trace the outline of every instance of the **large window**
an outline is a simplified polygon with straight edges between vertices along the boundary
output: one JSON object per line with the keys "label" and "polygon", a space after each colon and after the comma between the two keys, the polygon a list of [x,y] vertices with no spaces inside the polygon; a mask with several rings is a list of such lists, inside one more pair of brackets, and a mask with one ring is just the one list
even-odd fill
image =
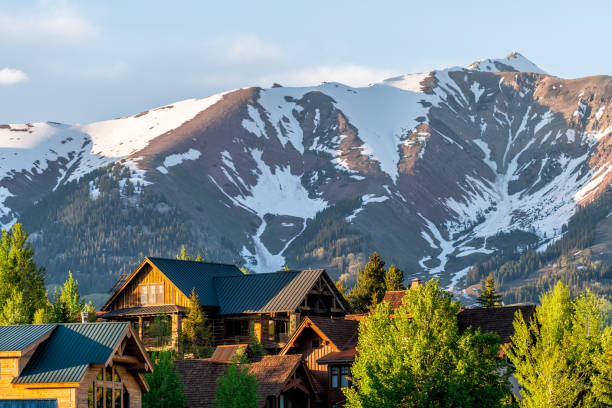
{"label": "large window", "polygon": [[349,380],[350,372],[350,368],[347,364],[342,366],[330,366],[330,384],[331,388],[335,388],[348,387],[350,384]]}
{"label": "large window", "polygon": [[140,303],[141,305],[162,304],[164,303],[163,288],[163,284],[145,284],[139,286]]}
{"label": "large window", "polygon": [[129,394],[126,387],[123,383],[119,374],[113,367],[106,367],[99,372],[96,378],[90,386],[88,392],[88,408],[130,408]]}
{"label": "large window", "polygon": [[229,319],[225,321],[225,337],[250,336],[249,327],[249,320],[237,320]]}

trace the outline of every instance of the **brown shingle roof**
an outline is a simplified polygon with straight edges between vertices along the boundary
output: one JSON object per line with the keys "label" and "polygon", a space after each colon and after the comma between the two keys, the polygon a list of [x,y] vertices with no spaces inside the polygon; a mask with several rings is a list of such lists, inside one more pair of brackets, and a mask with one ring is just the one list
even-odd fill
{"label": "brown shingle roof", "polygon": [[[228,364],[206,359],[189,359],[175,361],[177,370],[181,375],[188,408],[212,408],[216,392],[216,379],[223,374]],[[267,397],[277,395],[303,361],[301,355],[285,355],[283,356],[264,356],[249,364],[250,369],[257,379],[259,385],[258,392],[258,405],[262,407]]]}
{"label": "brown shingle roof", "polygon": [[338,349],[342,350],[350,340],[354,338],[358,334],[359,321],[355,320],[350,320],[339,318],[318,317],[314,316],[308,318],[330,339]]}
{"label": "brown shingle roof", "polygon": [[387,291],[384,296],[383,301],[385,301],[389,302],[392,309],[396,309],[400,307],[402,302],[402,300],[406,292],[405,290],[401,290],[399,291]]}
{"label": "brown shingle roof", "polygon": [[469,327],[476,329],[480,328],[484,332],[498,333],[501,342],[503,344],[510,342],[510,338],[514,332],[513,322],[516,312],[520,310],[525,320],[528,321],[535,311],[536,305],[514,305],[488,308],[471,308],[462,310],[458,315],[458,325],[461,332]]}

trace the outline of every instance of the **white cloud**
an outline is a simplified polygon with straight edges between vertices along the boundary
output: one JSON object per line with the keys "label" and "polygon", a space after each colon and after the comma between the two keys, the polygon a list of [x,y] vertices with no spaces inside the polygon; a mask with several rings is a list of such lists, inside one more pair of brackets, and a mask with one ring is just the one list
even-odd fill
{"label": "white cloud", "polygon": [[205,45],[208,53],[212,54],[213,57],[233,62],[239,62],[276,59],[282,56],[282,52],[281,47],[274,43],[268,42],[254,35],[235,35],[233,36],[223,36],[214,38],[208,41]]}
{"label": "white cloud", "polygon": [[85,39],[97,31],[97,27],[88,20],[74,11],[66,8],[53,8],[51,9],[43,9],[20,15],[14,14],[0,13],[0,35],[20,41],[25,40],[33,40],[46,42],[50,41],[69,42],[78,42]]}
{"label": "white cloud", "polygon": [[350,65],[328,66],[327,65],[302,68],[279,73],[275,75],[266,76],[260,79],[259,83],[268,83],[277,82],[283,85],[290,86],[294,86],[317,85],[323,82],[337,82],[356,87],[361,86],[365,86],[399,74],[395,71],[358,65]]}
{"label": "white cloud", "polygon": [[16,69],[9,68],[5,68],[0,70],[0,85],[12,85],[21,82],[28,81],[28,75],[24,72],[20,70]]}

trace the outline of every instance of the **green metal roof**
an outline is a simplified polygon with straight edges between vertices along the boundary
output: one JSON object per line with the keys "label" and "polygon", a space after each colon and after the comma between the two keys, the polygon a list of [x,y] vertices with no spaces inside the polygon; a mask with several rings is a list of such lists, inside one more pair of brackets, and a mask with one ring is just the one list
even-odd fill
{"label": "green metal roof", "polygon": [[214,282],[220,309],[219,314],[232,314],[295,310],[300,305],[304,298],[324,271],[320,270],[305,270],[303,271],[284,271],[269,273],[252,274],[232,277],[215,278]]}
{"label": "green metal roof", "polygon": [[164,315],[181,312],[185,312],[186,308],[181,306],[170,304],[162,305],[142,306],[119,309],[115,311],[108,312],[98,315],[98,317],[104,319],[120,317],[124,317],[148,315]]}
{"label": "green metal roof", "polygon": [[129,326],[128,322],[102,322],[100,323],[87,323],[59,324],[49,339],[39,346],[20,375],[14,379],[12,383],[45,383],[68,382],[79,382],[90,364],[105,363]]}
{"label": "green metal roof", "polygon": [[41,325],[28,325],[6,326],[0,326],[0,351],[19,351],[26,348],[37,340],[42,336],[46,334],[57,326],[56,324],[45,324]]}
{"label": "green metal roof", "polygon": [[201,305],[208,306],[220,306],[213,284],[213,279],[221,277],[241,277],[245,275],[234,265],[204,262],[179,260],[153,257],[147,258],[178,287],[185,295],[189,296],[194,288],[200,299]]}
{"label": "green metal roof", "polygon": [[0,408],[58,408],[57,399],[0,399]]}

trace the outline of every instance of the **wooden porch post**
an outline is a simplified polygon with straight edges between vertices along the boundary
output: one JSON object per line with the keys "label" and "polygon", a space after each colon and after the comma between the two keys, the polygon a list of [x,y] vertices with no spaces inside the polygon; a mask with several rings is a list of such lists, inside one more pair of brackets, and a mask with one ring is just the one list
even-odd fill
{"label": "wooden porch post", "polygon": [[141,341],[143,341],[143,320],[142,316],[138,316],[138,335]]}
{"label": "wooden porch post", "polygon": [[180,345],[179,338],[182,331],[182,317],[178,313],[172,315],[172,348],[178,352],[180,352]]}

